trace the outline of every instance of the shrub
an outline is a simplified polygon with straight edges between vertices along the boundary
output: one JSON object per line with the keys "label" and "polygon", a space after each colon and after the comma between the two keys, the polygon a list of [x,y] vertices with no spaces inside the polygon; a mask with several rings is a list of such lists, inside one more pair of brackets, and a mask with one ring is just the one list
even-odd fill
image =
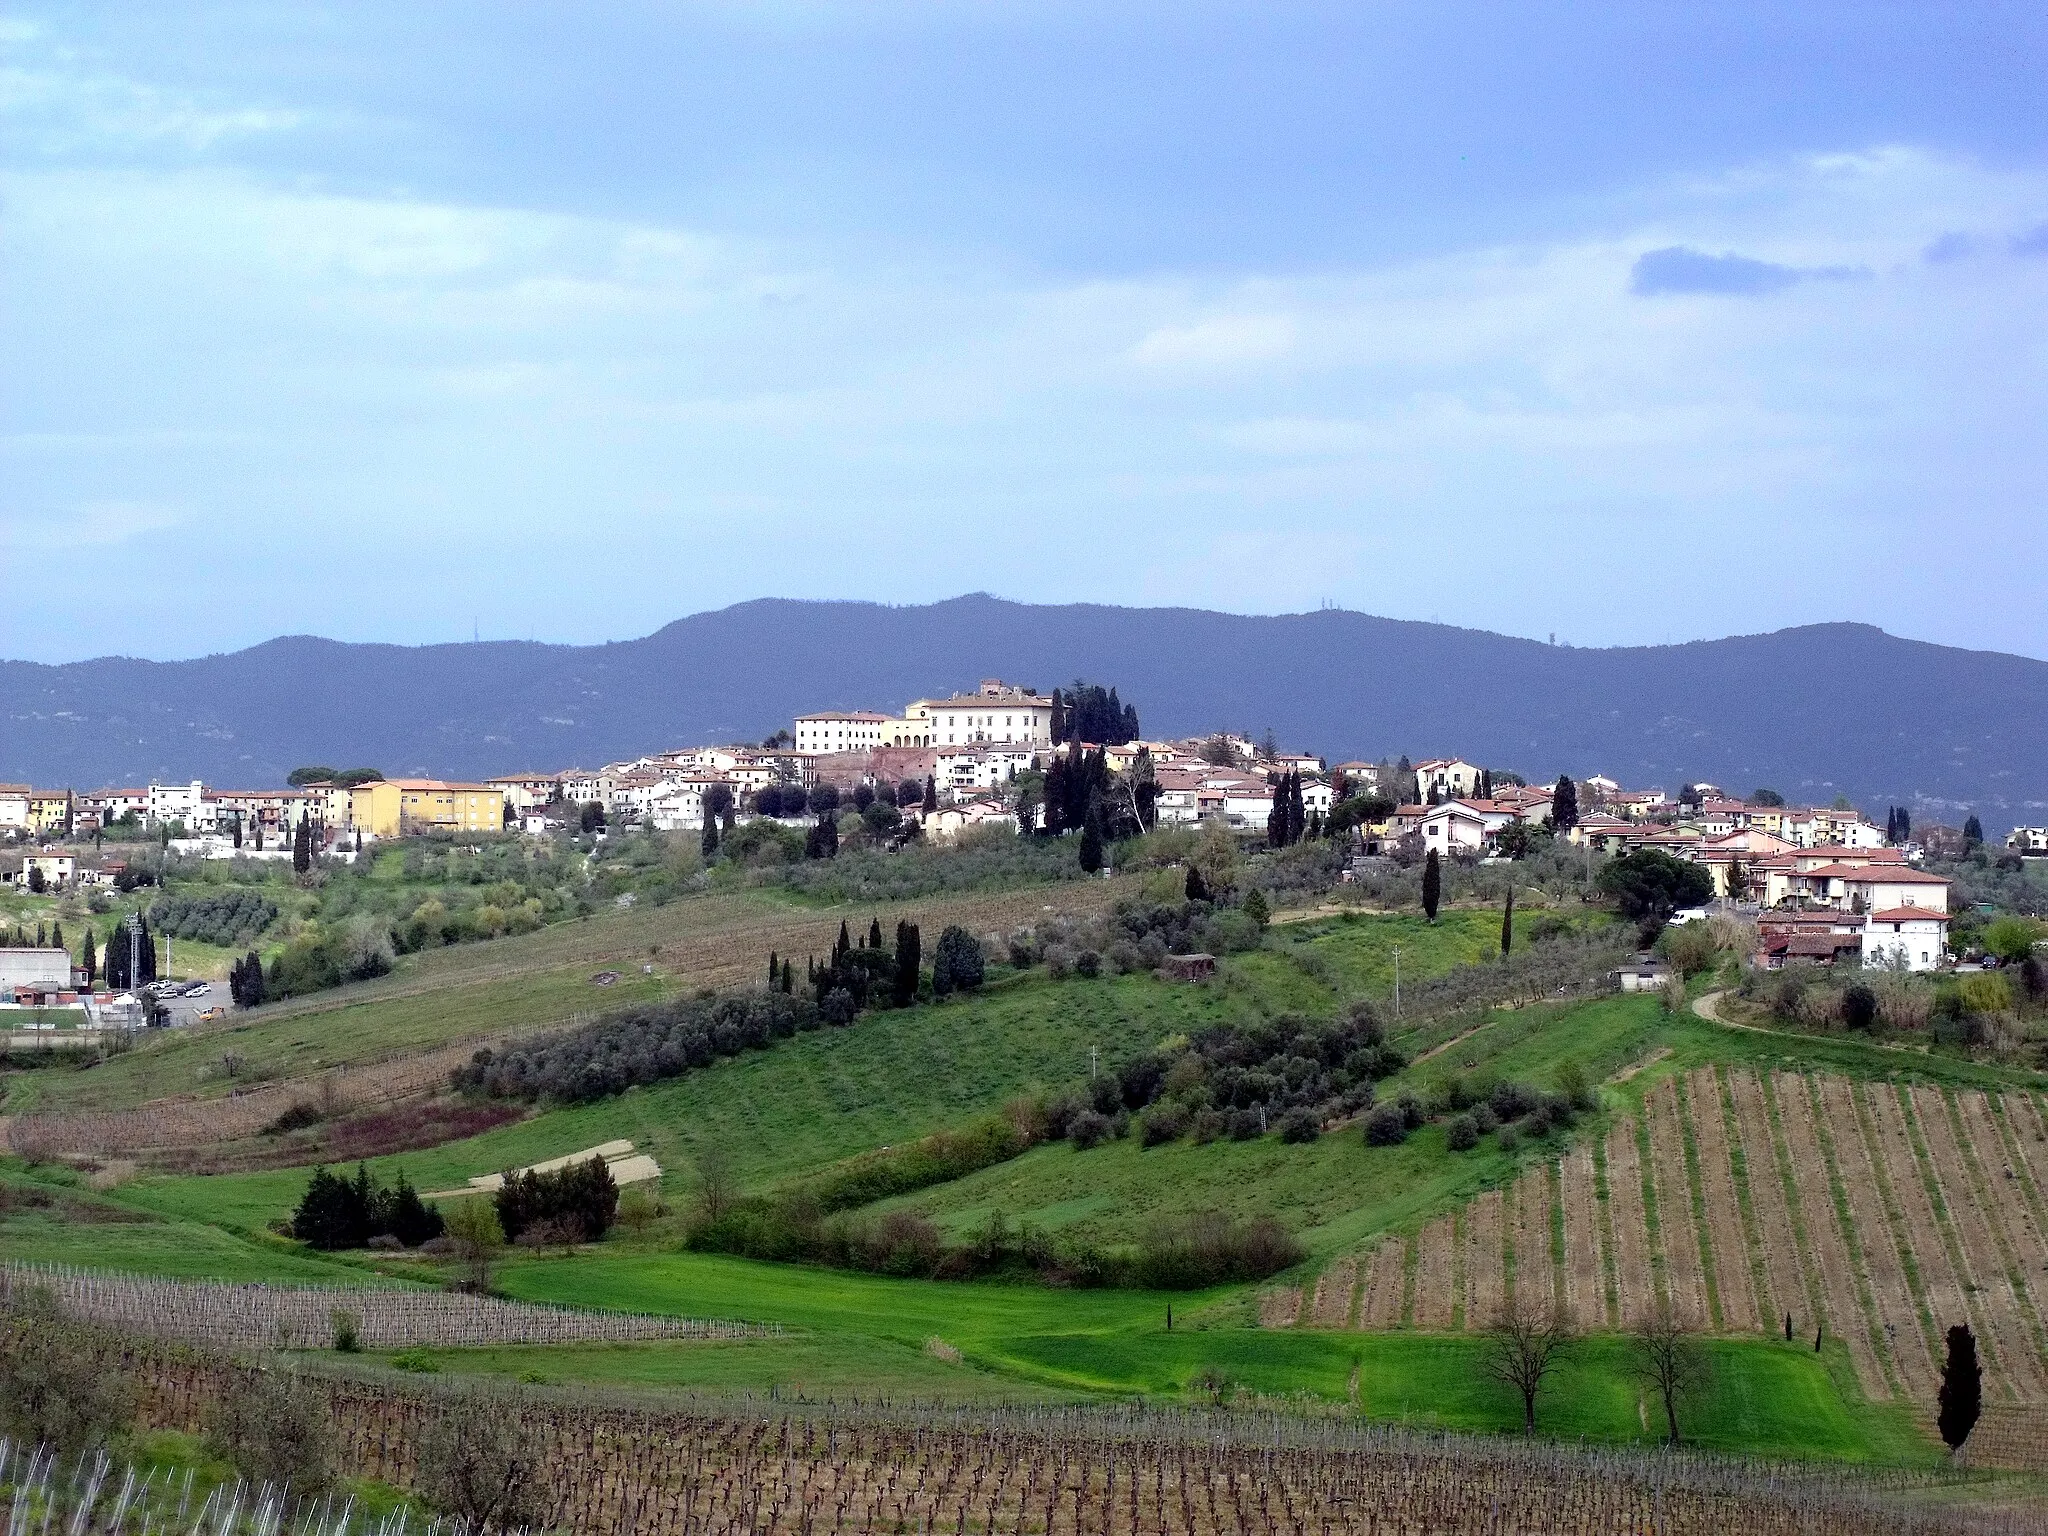
{"label": "shrub", "polygon": [[1113,1124],[1106,1115],[1091,1109],[1081,1111],[1073,1117],[1068,1130],[1068,1138],[1077,1150],[1087,1151],[1110,1137]]}
{"label": "shrub", "polygon": [[336,1446],[326,1395],[310,1383],[295,1376],[269,1372],[234,1377],[207,1416],[207,1443],[215,1455],[231,1464],[250,1483],[317,1495],[332,1478]]}
{"label": "shrub", "polygon": [[107,1439],[126,1427],[135,1413],[131,1377],[101,1361],[88,1336],[68,1324],[47,1291],[32,1291],[9,1329],[14,1335],[0,1355],[0,1428],[16,1445],[43,1446],[66,1457]]}
{"label": "shrub", "polygon": [[418,1442],[416,1491],[428,1502],[474,1531],[538,1526],[545,1512],[541,1451],[516,1404],[478,1401],[448,1409],[429,1424]]}
{"label": "shrub", "polygon": [[1168,1103],[1156,1106],[1140,1118],[1140,1144],[1147,1148],[1176,1141],[1188,1131],[1191,1117],[1180,1105]]}
{"label": "shrub", "polygon": [[1314,1111],[1306,1107],[1297,1107],[1287,1111],[1281,1116],[1277,1126],[1281,1141],[1288,1144],[1303,1144],[1315,1141],[1321,1133],[1321,1121]]}
{"label": "shrub", "polygon": [[1075,957],[1074,970],[1083,977],[1093,979],[1099,975],[1101,968],[1101,959],[1097,952],[1092,949],[1084,949]]}
{"label": "shrub", "polygon": [[1991,973],[1979,973],[1958,977],[1956,985],[1956,994],[1967,1013],[1979,1015],[1999,1014],[2011,1011],[2014,1005],[2012,990],[2005,976]]}
{"label": "shrub", "polygon": [[1220,1212],[1205,1212],[1183,1220],[1155,1223],[1142,1234],[1133,1277],[1139,1284],[1152,1289],[1197,1289],[1219,1284],[1261,1280],[1302,1260],[1305,1250],[1278,1222],[1266,1216],[1241,1224]]}
{"label": "shrub", "polygon": [[984,958],[980,941],[960,925],[949,925],[941,934],[935,955],[933,974],[933,991],[941,998],[957,990],[970,991],[978,989],[984,981]]}
{"label": "shrub", "polygon": [[1363,1139],[1371,1146],[1396,1146],[1405,1140],[1409,1129],[1406,1117],[1398,1104],[1384,1103],[1375,1108],[1365,1122]]}
{"label": "shrub", "polygon": [[1471,1114],[1461,1114],[1450,1121],[1446,1128],[1446,1144],[1449,1150],[1459,1152],[1469,1151],[1476,1147],[1479,1139],[1479,1130]]}
{"label": "shrub", "polygon": [[1878,999],[1875,992],[1868,986],[1859,982],[1848,986],[1842,994],[1841,1004],[1843,1023],[1850,1029],[1862,1032],[1871,1032],[1875,1027],[1878,1016]]}
{"label": "shrub", "polygon": [[616,1218],[620,1191],[601,1155],[593,1158],[549,1172],[507,1173],[493,1203],[506,1240],[516,1242],[529,1227],[553,1222],[553,1233],[568,1241],[599,1241]]}

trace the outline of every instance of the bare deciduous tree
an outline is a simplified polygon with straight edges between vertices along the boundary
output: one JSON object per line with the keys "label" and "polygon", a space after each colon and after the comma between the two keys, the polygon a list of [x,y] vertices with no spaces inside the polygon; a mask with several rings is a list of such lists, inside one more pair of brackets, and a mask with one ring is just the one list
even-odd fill
{"label": "bare deciduous tree", "polygon": [[1514,1389],[1522,1399],[1525,1433],[1533,1434],[1536,1426],[1535,1405],[1542,1383],[1574,1339],[1560,1312],[1540,1309],[1518,1292],[1486,1331],[1480,1366],[1486,1375]]}
{"label": "bare deciduous tree", "polygon": [[721,1144],[711,1143],[698,1150],[695,1157],[699,1202],[703,1218],[710,1223],[718,1222],[731,1208],[737,1196],[737,1180],[729,1150]]}
{"label": "bare deciduous tree", "polygon": [[1693,1329],[1674,1312],[1667,1300],[1661,1300],[1638,1320],[1631,1333],[1632,1353],[1631,1371],[1642,1385],[1661,1400],[1667,1421],[1669,1444],[1676,1446],[1680,1440],[1678,1405],[1707,1385],[1711,1373],[1710,1362]]}

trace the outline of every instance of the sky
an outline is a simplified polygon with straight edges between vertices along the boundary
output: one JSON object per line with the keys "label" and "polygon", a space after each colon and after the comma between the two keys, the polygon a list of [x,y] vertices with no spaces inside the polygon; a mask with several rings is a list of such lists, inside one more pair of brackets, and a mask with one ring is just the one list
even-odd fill
{"label": "sky", "polygon": [[98,4],[0,8],[0,657],[206,655],[288,632],[418,644],[480,637],[623,640],[685,614],[765,595],[920,603],[980,589],[1011,598],[1285,612],[1328,605],[1589,645],[1653,644],[1851,618],[1922,639],[2048,658],[2048,432],[2048,12],[2037,4],[1396,4],[568,3]]}

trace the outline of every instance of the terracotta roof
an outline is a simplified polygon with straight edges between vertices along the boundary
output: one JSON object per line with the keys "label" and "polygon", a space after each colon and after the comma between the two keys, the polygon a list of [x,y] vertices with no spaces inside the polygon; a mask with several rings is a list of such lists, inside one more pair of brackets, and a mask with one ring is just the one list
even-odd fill
{"label": "terracotta roof", "polygon": [[1914,884],[1936,884],[1947,886],[1950,882],[1944,877],[1912,868],[1888,865],[1876,866],[1851,866],[1839,864],[1830,864],[1800,872],[1806,877],[1839,878],[1851,883]]}
{"label": "terracotta roof", "polygon": [[1945,912],[1927,908],[1906,906],[1870,913],[1869,920],[1873,922],[1934,921],[1947,923],[1950,915]]}
{"label": "terracotta roof", "polygon": [[796,721],[815,720],[842,720],[866,723],[884,723],[895,717],[870,712],[856,711],[826,711],[802,714],[795,717]]}

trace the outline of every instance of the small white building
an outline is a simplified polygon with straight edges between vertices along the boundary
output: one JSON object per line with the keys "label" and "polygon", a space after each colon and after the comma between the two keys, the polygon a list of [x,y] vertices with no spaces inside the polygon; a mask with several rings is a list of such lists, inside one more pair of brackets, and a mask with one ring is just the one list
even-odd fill
{"label": "small white building", "polygon": [[1948,914],[1922,906],[1903,906],[1867,914],[1862,933],[1862,959],[1865,967],[1927,971],[1939,967],[1947,953]]}
{"label": "small white building", "polygon": [[1018,825],[1016,816],[994,801],[972,800],[959,805],[944,807],[924,815],[922,824],[926,837],[941,840],[950,840],[965,831],[983,827],[1004,827],[1014,832]]}
{"label": "small white building", "polygon": [[2048,827],[2015,827],[2006,838],[2006,848],[2025,854],[2048,854]]}
{"label": "small white building", "polygon": [[1481,852],[1490,838],[1488,818],[1479,811],[1459,800],[1451,800],[1429,808],[1420,819],[1418,828],[1422,836],[1425,851],[1435,851],[1441,855]]}
{"label": "small white building", "polygon": [[1426,801],[1433,792],[1448,799],[1476,795],[1480,786],[1483,771],[1477,766],[1458,759],[1428,759],[1414,765],[1418,783],[1417,794]]}

